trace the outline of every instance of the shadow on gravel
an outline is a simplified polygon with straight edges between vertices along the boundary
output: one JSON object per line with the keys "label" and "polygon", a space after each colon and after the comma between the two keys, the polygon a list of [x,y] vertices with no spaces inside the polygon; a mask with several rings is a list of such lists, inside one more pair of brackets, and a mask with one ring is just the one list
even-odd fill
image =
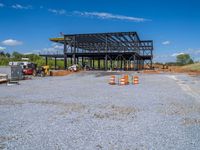
{"label": "shadow on gravel", "polygon": [[101,77],[115,75],[121,75],[125,73],[123,72],[99,72],[95,74],[95,77]]}
{"label": "shadow on gravel", "polygon": [[20,105],[29,104],[45,106],[49,108],[55,107],[59,111],[57,111],[56,115],[61,116],[65,116],[66,118],[69,114],[74,113],[78,113],[82,115],[83,118],[85,116],[83,115],[88,115],[93,118],[98,119],[118,120],[134,119],[136,116],[136,114],[139,110],[132,106],[127,106],[107,105],[101,106],[103,105],[84,105],[80,103],[67,103],[55,101],[23,101],[19,102],[7,100],[8,101],[0,101],[0,105],[7,105],[13,107],[17,106],[15,105]]}
{"label": "shadow on gravel", "polygon": [[103,119],[120,120],[124,120],[130,118],[128,119],[132,119],[136,117],[136,113],[138,110],[136,108],[132,107],[118,106],[113,105],[109,106],[99,107],[99,111],[98,109],[94,114],[93,117],[97,119]]}
{"label": "shadow on gravel", "polygon": [[83,76],[81,77],[85,76],[92,75],[96,77],[101,77],[115,75],[122,75],[126,74],[130,75],[131,74],[139,73],[141,72],[133,71],[125,71],[127,72],[123,71],[115,71],[111,72],[105,71],[84,71],[86,72],[81,72],[75,75],[79,76]]}
{"label": "shadow on gravel", "polygon": [[0,134],[0,150],[3,149],[1,150],[6,149],[7,145],[5,144],[10,141],[18,139],[14,136],[1,136]]}
{"label": "shadow on gravel", "polygon": [[185,118],[184,117],[183,122],[182,124],[186,126],[194,126],[192,125],[198,126],[196,125],[200,126],[200,119],[192,118]]}
{"label": "shadow on gravel", "polygon": [[159,112],[166,115],[177,115],[184,116],[190,114],[196,113],[200,114],[200,105],[186,104],[178,102],[173,102],[162,106],[158,109],[158,113]]}

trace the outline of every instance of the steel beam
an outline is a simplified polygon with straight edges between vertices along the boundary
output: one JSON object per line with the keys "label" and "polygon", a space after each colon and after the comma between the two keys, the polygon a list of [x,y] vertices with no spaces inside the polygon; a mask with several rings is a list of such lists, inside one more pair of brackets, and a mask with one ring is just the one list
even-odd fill
{"label": "steel beam", "polygon": [[64,44],[64,69],[67,69],[67,44],[65,39]]}
{"label": "steel beam", "polygon": [[46,55],[45,60],[45,64],[48,65],[48,57]]}
{"label": "steel beam", "polygon": [[[78,57],[80,57],[89,59],[93,59],[93,64],[90,66],[94,68],[95,64],[94,57],[98,62],[98,68],[100,68],[100,60],[103,60],[104,64],[104,69],[107,70],[108,68],[108,55],[110,60],[109,63],[112,69],[113,65],[112,59],[122,63],[117,66],[122,69],[124,63],[124,67],[130,63],[128,59],[134,55],[134,69],[138,69],[141,64],[143,67],[146,62],[150,67],[152,66],[153,52],[153,41],[149,40],[141,41],[137,33],[135,32],[113,32],[111,33],[107,33],[87,34],[80,34],[64,35],[64,38],[60,38],[50,39],[52,41],[62,43],[64,44],[64,49],[63,54],[46,54],[40,55],[46,57],[60,58],[64,58],[65,70],[67,67],[67,58],[71,58],[71,61],[76,65],[76,58],[78,63]],[[115,59],[120,55],[124,56],[118,60]],[[67,49],[68,46],[68,51]]]}

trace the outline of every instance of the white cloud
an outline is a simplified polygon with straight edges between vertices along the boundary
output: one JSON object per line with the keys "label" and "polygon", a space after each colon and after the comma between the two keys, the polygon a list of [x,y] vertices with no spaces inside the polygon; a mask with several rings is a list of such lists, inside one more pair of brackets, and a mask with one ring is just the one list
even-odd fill
{"label": "white cloud", "polygon": [[67,15],[71,16],[76,15],[83,17],[89,17],[103,19],[108,19],[121,20],[125,21],[140,22],[151,21],[151,20],[143,18],[134,17],[130,16],[118,15],[105,12],[89,12],[83,11],[85,12],[78,11],[68,12],[67,14],[66,10],[62,9],[48,9],[49,12],[60,15]]}
{"label": "white cloud", "polygon": [[179,55],[186,54],[182,52],[178,53],[175,53],[170,56],[175,57]]}
{"label": "white cloud", "polygon": [[136,22],[140,22],[151,21],[151,20],[143,18],[134,17],[130,16],[119,15],[105,12],[88,12],[84,11],[84,12],[79,11],[67,12],[66,10],[62,9],[48,9],[49,12],[60,15],[66,15],[73,16],[75,15],[83,17],[89,17],[101,19],[110,19],[128,21]]}
{"label": "white cloud", "polygon": [[66,13],[67,12],[63,9],[58,10],[56,9],[48,9],[49,12],[60,15],[65,15]]}
{"label": "white cloud", "polygon": [[54,45],[54,47],[52,48],[62,50],[64,49],[63,45]]}
{"label": "white cloud", "polygon": [[2,44],[8,46],[16,46],[24,44],[23,43],[23,42],[16,40],[12,39],[9,39],[2,41]]}
{"label": "white cloud", "polygon": [[11,6],[12,8],[17,9],[32,9],[32,6],[31,5],[25,6],[23,6],[19,4],[15,4]]}
{"label": "white cloud", "polygon": [[172,42],[168,41],[165,41],[161,43],[164,45],[168,45]]}
{"label": "white cloud", "polygon": [[165,54],[160,55],[162,54],[158,55],[154,55],[154,58],[168,58],[172,56]]}
{"label": "white cloud", "polygon": [[50,48],[44,48],[43,51],[45,51],[52,52],[56,50],[52,47],[48,47]]}
{"label": "white cloud", "polygon": [[47,53],[59,53],[59,50],[52,47],[48,47],[50,48],[44,48],[42,51],[42,52]]}
{"label": "white cloud", "polygon": [[195,49],[190,48],[187,50],[190,54],[199,55],[200,53],[200,49]]}
{"label": "white cloud", "polygon": [[51,45],[51,49],[52,48],[56,50],[63,50],[64,49],[64,45],[62,44],[56,43],[52,43]]}
{"label": "white cloud", "polygon": [[2,51],[6,50],[6,47],[1,47],[0,45],[0,51]]}
{"label": "white cloud", "polygon": [[63,49],[64,49],[63,45],[55,43],[53,43],[51,47],[47,48],[43,48],[42,51],[42,52],[47,53],[63,53]]}
{"label": "white cloud", "polygon": [[22,54],[26,55],[30,55],[35,53],[32,52],[26,52]]}
{"label": "white cloud", "polygon": [[196,54],[200,54],[200,50],[196,50],[195,52]]}
{"label": "white cloud", "polygon": [[151,21],[151,20],[143,18],[134,17],[130,16],[119,15],[105,12],[86,12],[74,11],[73,13],[76,15],[87,17],[95,17],[101,19],[108,19],[123,20],[136,22],[140,22]]}
{"label": "white cloud", "polygon": [[3,7],[6,6],[2,3],[0,3],[0,7]]}

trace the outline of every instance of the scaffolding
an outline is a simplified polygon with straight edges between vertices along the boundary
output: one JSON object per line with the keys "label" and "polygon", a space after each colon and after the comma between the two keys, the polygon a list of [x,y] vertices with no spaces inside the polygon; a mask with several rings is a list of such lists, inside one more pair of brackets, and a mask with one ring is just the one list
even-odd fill
{"label": "scaffolding", "polygon": [[55,58],[55,69],[57,64],[57,58],[61,58],[64,59],[64,68],[66,69],[70,66],[74,64],[78,64],[82,66],[88,65],[90,68],[99,70],[103,69],[106,70],[110,69],[125,70],[133,70],[150,69],[152,68],[153,50],[153,41],[151,40],[142,41],[136,32],[116,32],[112,33],[104,33],[82,34],[72,34],[64,35],[60,38],[50,38],[50,41],[63,44],[64,45],[63,54],[53,53],[44,53],[39,55],[46,58],[46,65],[48,62],[48,58]]}

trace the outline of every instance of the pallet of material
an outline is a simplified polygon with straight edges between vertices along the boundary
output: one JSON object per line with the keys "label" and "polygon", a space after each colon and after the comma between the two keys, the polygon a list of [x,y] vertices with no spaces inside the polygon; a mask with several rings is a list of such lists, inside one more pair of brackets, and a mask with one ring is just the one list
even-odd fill
{"label": "pallet of material", "polygon": [[65,76],[70,74],[73,73],[67,70],[55,70],[50,72],[50,76]]}
{"label": "pallet of material", "polygon": [[8,80],[8,75],[6,74],[0,74],[0,84],[3,83],[7,82]]}

